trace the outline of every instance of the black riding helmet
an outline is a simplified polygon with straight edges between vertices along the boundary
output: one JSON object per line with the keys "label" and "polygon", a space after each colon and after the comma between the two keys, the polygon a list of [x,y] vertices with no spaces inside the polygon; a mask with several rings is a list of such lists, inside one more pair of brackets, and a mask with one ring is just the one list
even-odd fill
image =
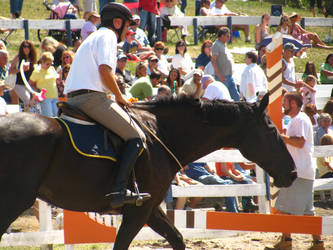
{"label": "black riding helmet", "polygon": [[[130,21],[130,25],[134,25],[135,23],[133,19],[131,11],[125,5],[118,3],[113,2],[105,5],[101,11],[101,27],[111,27],[118,35],[118,42],[122,41],[121,40],[121,35],[126,21]],[[116,29],[113,24],[113,19],[116,18],[120,18],[124,21],[120,29]]]}

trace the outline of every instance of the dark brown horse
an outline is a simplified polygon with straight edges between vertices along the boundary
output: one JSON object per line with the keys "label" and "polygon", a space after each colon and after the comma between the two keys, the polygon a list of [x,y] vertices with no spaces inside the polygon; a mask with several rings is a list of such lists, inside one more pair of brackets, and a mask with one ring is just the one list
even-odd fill
{"label": "dark brown horse", "polygon": [[[29,113],[18,113],[0,118],[0,153],[1,157],[0,172],[0,236],[4,233],[10,224],[26,209],[30,208],[37,197],[49,202],[59,207],[70,210],[104,212],[109,209],[109,204],[105,196],[109,192],[117,167],[110,160],[86,158],[78,154],[72,147],[66,133],[55,119]],[[150,103],[136,104],[133,110],[138,120],[142,122],[161,139],[176,156],[183,166],[222,147],[237,147],[246,158],[257,163],[273,177],[276,186],[282,187],[290,186],[295,177],[294,163],[277,130],[265,112],[268,101],[268,94],[261,103],[250,104],[241,102],[234,103],[224,102],[202,102],[187,98],[168,99]],[[135,236],[146,223],[155,231],[167,239],[174,249],[184,249],[185,245],[181,234],[169,221],[159,205],[165,196],[171,182],[179,168],[175,161],[153,137],[146,131],[147,137],[147,149],[137,162],[135,167],[137,180],[141,192],[150,192],[152,198],[139,207],[127,205],[122,209],[123,219],[113,249],[127,249]]]}

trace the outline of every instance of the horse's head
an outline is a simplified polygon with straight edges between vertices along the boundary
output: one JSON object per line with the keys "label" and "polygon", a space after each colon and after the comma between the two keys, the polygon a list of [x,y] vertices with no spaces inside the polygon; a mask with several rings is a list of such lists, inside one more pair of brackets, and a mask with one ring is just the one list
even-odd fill
{"label": "horse's head", "polygon": [[280,187],[287,187],[291,185],[296,176],[295,165],[293,160],[286,147],[284,142],[275,126],[265,111],[269,100],[269,95],[266,94],[262,101],[255,104],[253,108],[254,117],[247,123],[242,134],[242,140],[240,144],[239,149],[246,158],[256,163],[273,177],[275,186]]}

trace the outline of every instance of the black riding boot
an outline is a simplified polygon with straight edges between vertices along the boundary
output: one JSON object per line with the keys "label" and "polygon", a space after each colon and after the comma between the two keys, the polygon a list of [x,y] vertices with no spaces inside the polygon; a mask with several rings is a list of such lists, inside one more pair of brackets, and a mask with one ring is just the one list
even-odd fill
{"label": "black riding boot", "polygon": [[119,168],[119,172],[114,184],[113,189],[111,193],[106,196],[110,198],[111,208],[118,208],[126,204],[135,204],[138,200],[141,202],[146,200],[151,197],[149,193],[135,193],[127,189],[128,181],[129,178],[138,156],[143,147],[142,141],[140,138],[131,139],[126,141],[123,152],[122,151],[122,156]]}

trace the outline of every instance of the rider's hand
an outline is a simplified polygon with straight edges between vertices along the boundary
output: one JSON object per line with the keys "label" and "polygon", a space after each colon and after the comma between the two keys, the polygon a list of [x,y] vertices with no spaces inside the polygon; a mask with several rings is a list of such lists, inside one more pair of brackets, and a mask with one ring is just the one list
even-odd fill
{"label": "rider's hand", "polygon": [[116,103],[117,101],[118,105],[123,106],[129,106],[127,107],[131,106],[132,103],[128,101],[128,100],[123,97],[123,95],[118,95],[120,96],[116,96]]}

